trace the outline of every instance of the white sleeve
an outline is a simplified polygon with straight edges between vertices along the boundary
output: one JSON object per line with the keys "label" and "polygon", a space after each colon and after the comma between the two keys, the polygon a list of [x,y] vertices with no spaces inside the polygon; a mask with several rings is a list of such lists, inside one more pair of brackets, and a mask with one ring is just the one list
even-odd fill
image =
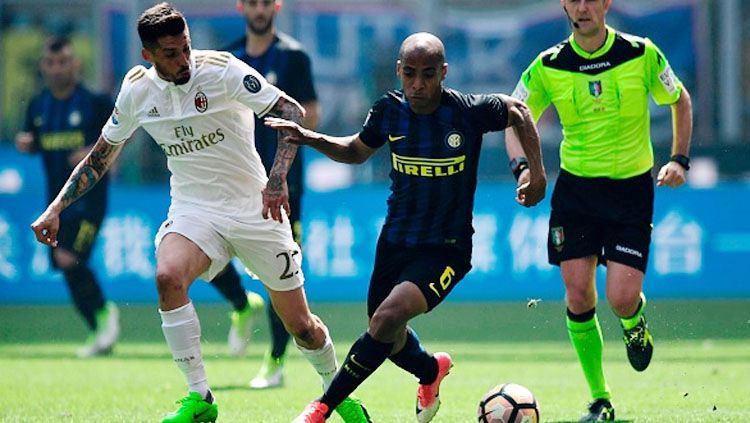
{"label": "white sleeve", "polygon": [[278,100],[281,95],[282,91],[270,83],[254,69],[245,63],[233,56],[223,79],[229,97],[250,108],[258,117],[262,117],[271,110]]}
{"label": "white sleeve", "polygon": [[[116,100],[114,109],[111,116],[107,121],[102,130],[102,135],[109,144],[120,144],[129,139],[135,130],[139,127],[139,123],[136,119],[134,112],[135,108],[133,106],[131,92],[132,85],[127,75],[122,82],[121,88]],[[128,75],[137,70],[133,69],[128,74]]]}

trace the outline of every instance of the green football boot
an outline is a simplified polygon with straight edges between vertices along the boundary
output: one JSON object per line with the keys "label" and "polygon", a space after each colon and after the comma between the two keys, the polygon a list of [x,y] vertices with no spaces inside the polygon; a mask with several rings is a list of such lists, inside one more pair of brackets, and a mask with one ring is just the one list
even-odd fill
{"label": "green football boot", "polygon": [[78,358],[88,358],[96,356],[110,354],[120,334],[119,315],[119,311],[116,305],[112,302],[106,302],[104,307],[100,310],[96,312],[96,318],[97,328],[87,338],[86,342],[77,352]]}
{"label": "green football boot", "polygon": [[271,355],[271,351],[267,351],[265,355],[263,363],[257,375],[250,381],[249,386],[254,389],[265,389],[279,387],[283,385],[283,375],[285,356],[286,355],[276,358]]}
{"label": "green football boot", "polygon": [[335,410],[343,420],[346,423],[373,423],[364,405],[360,399],[352,395],[350,395],[340,403],[338,407]]}
{"label": "green football boot", "polygon": [[175,411],[166,416],[161,423],[192,423],[215,422],[218,415],[218,407],[214,400],[213,396],[210,391],[204,400],[198,392],[190,392],[186,397],[176,402],[180,407]]}
{"label": "green football boot", "polygon": [[624,330],[624,340],[626,347],[627,355],[630,363],[633,368],[638,371],[642,371],[647,368],[652,358],[654,346],[654,340],[646,321],[645,316],[641,315],[638,324],[630,330]]}
{"label": "green football boot", "polygon": [[236,356],[240,356],[244,355],[250,342],[251,337],[254,324],[262,314],[265,303],[262,296],[252,291],[247,292],[248,305],[242,311],[233,311],[230,315],[231,324],[228,336],[228,345],[230,354]]}

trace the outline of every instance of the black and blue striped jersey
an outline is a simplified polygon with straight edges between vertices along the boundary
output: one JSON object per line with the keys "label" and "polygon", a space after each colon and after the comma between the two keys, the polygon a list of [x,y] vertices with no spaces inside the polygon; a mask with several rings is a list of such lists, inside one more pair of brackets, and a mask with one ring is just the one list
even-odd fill
{"label": "black and blue striped jersey", "polygon": [[[317,94],[314,87],[310,59],[303,49],[301,44],[287,34],[277,33],[272,44],[261,56],[255,57],[248,55],[246,49],[246,35],[237,40],[225,49],[233,54],[239,59],[248,64],[265,77],[267,81],[285,92],[300,103],[317,100]],[[255,144],[267,173],[269,173],[275,157],[277,142],[277,131],[267,127],[256,116],[255,127]],[[302,157],[303,149],[299,149],[287,176],[287,182],[292,196],[291,190],[296,188],[300,194],[303,187]]]}
{"label": "black and blue striped jersey", "polygon": [[369,113],[359,137],[367,145],[376,149],[387,143],[391,153],[390,190],[387,216],[380,237],[392,243],[410,247],[422,245],[453,245],[471,251],[473,203],[477,180],[477,172],[483,134],[506,129],[508,120],[507,107],[499,96],[488,94],[475,95],[444,88],[439,109],[428,115],[418,115],[411,110],[402,91],[390,91],[375,103]]}
{"label": "black and blue striped jersey", "polygon": [[[113,101],[106,95],[93,93],[82,85],[78,85],[69,97],[61,100],[54,97],[49,90],[45,89],[32,99],[27,110],[24,126],[24,130],[30,132],[34,135],[36,150],[41,153],[47,180],[48,202],[52,201],[63,187],[77,163],[69,163],[70,154],[83,147],[93,145],[100,135],[102,127],[113,111]],[[66,208],[66,213],[83,213],[89,215],[102,215],[106,209],[108,185],[108,177],[106,174],[87,194]]]}

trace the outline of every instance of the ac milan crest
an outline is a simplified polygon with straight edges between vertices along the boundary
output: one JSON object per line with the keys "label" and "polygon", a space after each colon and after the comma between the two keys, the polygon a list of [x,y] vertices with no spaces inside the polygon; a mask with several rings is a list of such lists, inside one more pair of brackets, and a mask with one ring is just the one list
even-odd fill
{"label": "ac milan crest", "polygon": [[208,106],[208,99],[206,95],[201,91],[198,91],[195,96],[194,101],[195,107],[198,112],[202,113],[206,111]]}

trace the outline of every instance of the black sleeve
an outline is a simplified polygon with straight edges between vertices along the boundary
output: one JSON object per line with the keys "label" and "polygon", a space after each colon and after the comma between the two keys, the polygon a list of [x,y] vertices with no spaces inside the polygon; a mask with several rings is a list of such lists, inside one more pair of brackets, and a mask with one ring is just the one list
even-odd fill
{"label": "black sleeve", "polygon": [[374,148],[378,148],[385,144],[386,137],[382,132],[382,122],[388,102],[387,98],[383,97],[374,104],[368,113],[359,136],[360,139],[369,147]]}
{"label": "black sleeve", "polygon": [[298,50],[293,50],[289,52],[288,71],[294,75],[294,78],[289,78],[290,84],[285,91],[292,97],[301,103],[303,103],[317,100],[317,96],[313,82],[311,66],[311,62],[308,56],[304,51]]}
{"label": "black sleeve", "polygon": [[37,108],[37,97],[33,97],[29,103],[25,114],[23,124],[22,131],[26,132],[30,132],[33,136],[33,151],[37,151],[40,147],[39,145],[40,141],[38,132],[34,124],[35,112]]}
{"label": "black sleeve", "polygon": [[[94,105],[93,120],[91,123],[95,133],[101,130],[111,115],[114,108],[114,104],[111,98],[105,94],[96,94],[93,98]],[[98,134],[93,140],[89,140],[89,145],[93,145],[98,140]]]}
{"label": "black sleeve", "polygon": [[35,98],[32,98],[29,102],[25,114],[23,124],[22,131],[27,132],[33,132],[36,137],[36,132],[33,124],[34,114],[33,112],[35,108]]}
{"label": "black sleeve", "polygon": [[507,128],[508,124],[508,113],[506,104],[499,96],[491,94],[483,94],[481,95],[473,95],[471,101],[472,116],[476,126],[480,129],[482,133],[497,131],[501,131]]}

